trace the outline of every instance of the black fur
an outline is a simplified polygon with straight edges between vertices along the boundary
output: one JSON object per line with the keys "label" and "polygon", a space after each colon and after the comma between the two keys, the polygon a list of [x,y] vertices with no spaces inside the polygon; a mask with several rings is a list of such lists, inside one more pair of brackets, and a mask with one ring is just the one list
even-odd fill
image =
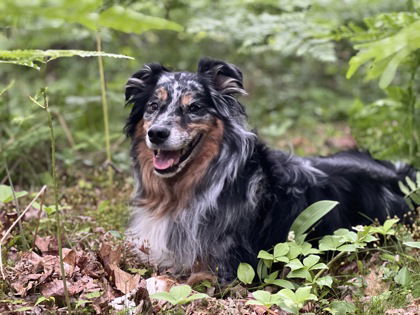
{"label": "black fur", "polygon": [[[173,267],[180,271],[191,270],[195,261],[204,262],[224,279],[231,279],[235,277],[238,264],[243,261],[256,265],[258,250],[270,248],[277,243],[285,241],[290,227],[294,220],[306,207],[319,200],[336,200],[340,204],[319,222],[309,238],[313,238],[332,233],[339,228],[348,228],[362,224],[370,224],[376,217],[381,223],[388,217],[398,216],[402,218],[409,209],[398,186],[398,182],[408,176],[414,179],[415,169],[407,165],[396,165],[390,162],[375,160],[367,153],[355,150],[324,157],[301,158],[281,151],[270,149],[253,133],[247,129],[244,107],[233,95],[244,94],[241,72],[237,67],[221,61],[205,59],[200,61],[197,74],[184,73],[188,79],[198,83],[205,92],[201,101],[206,103],[209,113],[222,120],[224,125],[224,132],[220,153],[211,163],[206,174],[194,192],[194,196],[189,207],[181,211],[177,218],[168,217],[146,227],[152,229],[166,228],[161,246],[169,252],[158,257],[156,263],[165,267]],[[144,83],[127,85],[126,99],[134,104],[125,128],[128,135],[133,136],[135,126],[143,118],[144,108],[160,77],[170,70],[155,64],[149,66],[133,75]],[[134,208],[133,221],[127,233],[132,239],[143,239],[149,234],[137,225],[154,215],[146,208]],[[135,199],[142,197],[141,180],[137,173],[138,186]],[[141,172],[141,166],[134,153],[135,172]],[[133,140],[133,151],[137,144]]]}

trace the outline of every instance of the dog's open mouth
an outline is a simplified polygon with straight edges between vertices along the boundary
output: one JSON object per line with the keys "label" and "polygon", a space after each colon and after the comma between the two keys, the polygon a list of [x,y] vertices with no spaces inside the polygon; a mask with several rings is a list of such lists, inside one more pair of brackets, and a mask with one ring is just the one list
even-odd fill
{"label": "dog's open mouth", "polygon": [[179,150],[154,150],[153,162],[154,166],[156,172],[162,174],[167,174],[175,172],[182,163],[187,161],[191,157],[192,153],[197,146],[200,141],[202,137],[202,134],[197,135],[190,143],[183,148]]}

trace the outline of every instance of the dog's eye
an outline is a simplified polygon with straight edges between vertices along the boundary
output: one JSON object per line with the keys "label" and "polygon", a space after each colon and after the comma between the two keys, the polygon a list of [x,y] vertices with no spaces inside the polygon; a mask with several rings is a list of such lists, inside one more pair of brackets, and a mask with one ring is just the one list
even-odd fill
{"label": "dog's eye", "polygon": [[152,113],[158,109],[158,104],[154,102],[152,103],[150,103],[147,108],[147,112]]}
{"label": "dog's eye", "polygon": [[194,104],[194,103],[188,106],[188,111],[191,113],[198,112],[196,111],[200,110],[200,106],[198,104]]}

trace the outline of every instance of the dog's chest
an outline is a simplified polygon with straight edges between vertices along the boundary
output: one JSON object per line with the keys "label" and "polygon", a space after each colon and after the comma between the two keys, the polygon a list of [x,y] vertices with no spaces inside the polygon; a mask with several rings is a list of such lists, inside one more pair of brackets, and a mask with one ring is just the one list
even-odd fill
{"label": "dog's chest", "polygon": [[142,208],[136,208],[130,226],[126,232],[128,240],[133,243],[134,247],[143,261],[156,265],[171,265],[170,258],[167,247],[168,229],[169,221],[167,217],[156,217],[150,214],[149,210]]}

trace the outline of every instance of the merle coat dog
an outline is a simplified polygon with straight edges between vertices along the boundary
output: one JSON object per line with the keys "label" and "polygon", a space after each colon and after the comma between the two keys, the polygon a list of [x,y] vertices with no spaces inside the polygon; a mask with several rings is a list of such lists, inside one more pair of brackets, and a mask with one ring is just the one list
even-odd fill
{"label": "merle coat dog", "polygon": [[325,199],[339,201],[338,206],[322,219],[311,236],[315,237],[331,233],[339,228],[348,228],[361,224],[368,224],[375,218],[382,222],[389,216],[401,216],[409,210],[398,187],[398,181],[414,174],[414,169],[404,164],[375,160],[369,154],[357,151],[345,152],[325,157],[304,158],[268,148],[247,125],[244,107],[235,96],[245,94],[241,71],[234,65],[221,61],[204,58],[200,60],[197,73],[171,71],[159,64],[148,64],[129,78],[126,87],[126,100],[133,105],[124,130],[132,140],[132,156],[136,186],[132,203],[133,213],[127,236],[135,245],[141,258],[151,263],[180,272],[204,269],[216,271],[223,280],[233,279],[240,262],[256,263],[258,250],[271,248],[275,244],[286,240],[290,226],[299,213],[312,203]]}

